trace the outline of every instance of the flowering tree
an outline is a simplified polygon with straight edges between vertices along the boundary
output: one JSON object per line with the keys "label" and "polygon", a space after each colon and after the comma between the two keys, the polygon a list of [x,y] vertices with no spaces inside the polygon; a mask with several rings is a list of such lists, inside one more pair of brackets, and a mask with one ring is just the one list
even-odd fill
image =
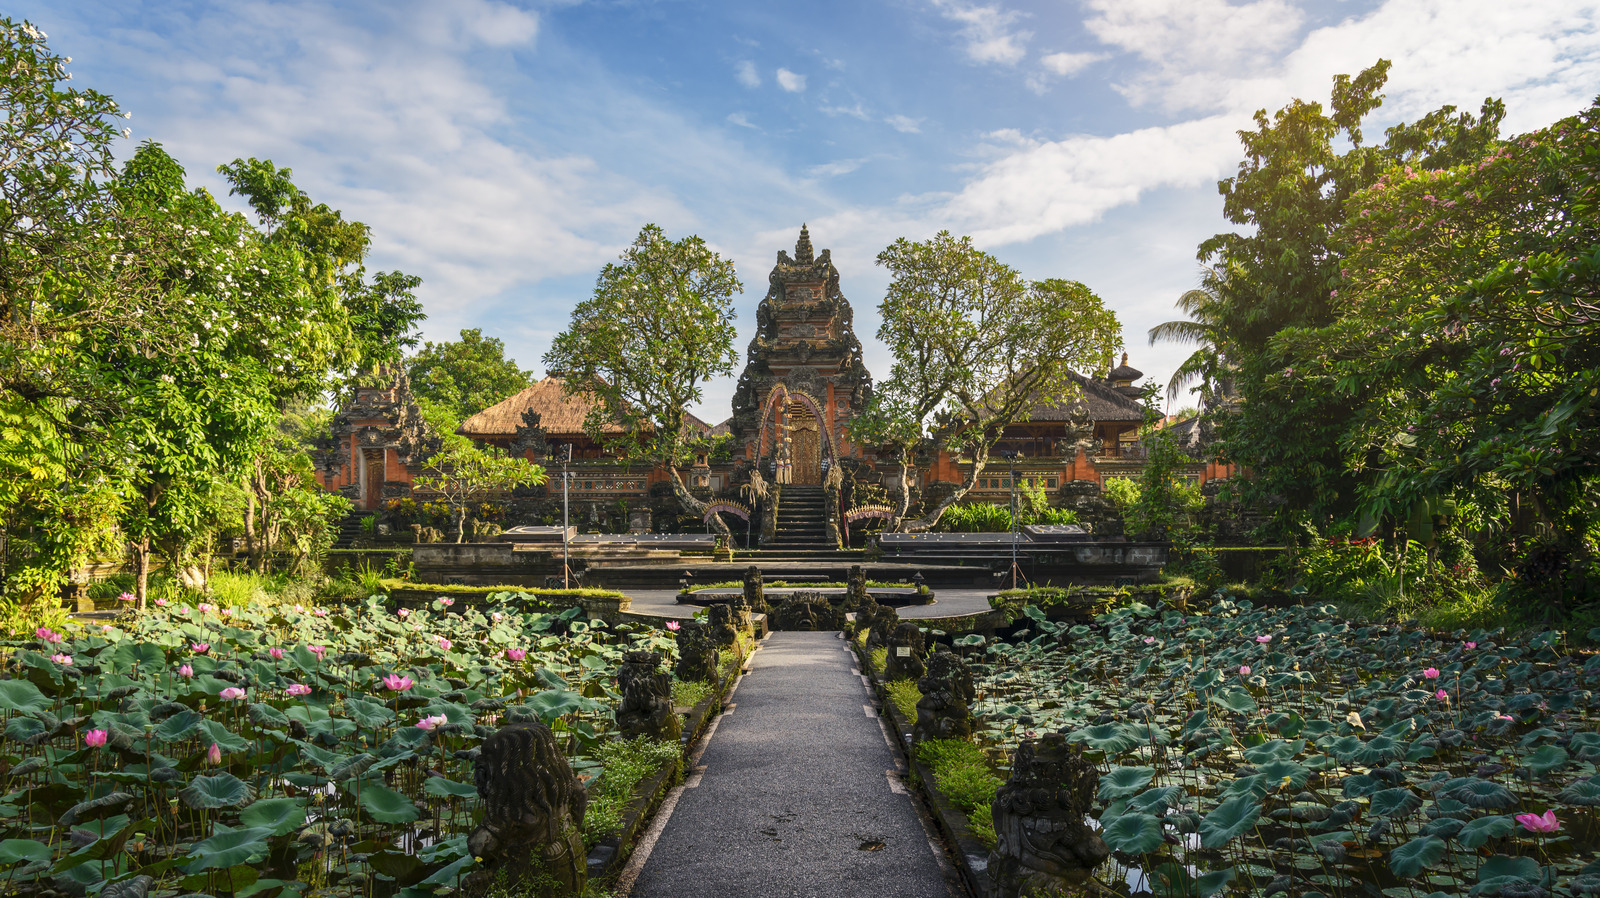
{"label": "flowering tree", "polygon": [[[598,438],[607,424],[621,424],[623,436],[610,442],[621,455],[645,457],[666,467],[679,502],[692,512],[703,513],[707,505],[691,494],[678,468],[687,463],[692,433],[687,423],[688,407],[701,399],[706,382],[731,373],[735,362],[732,296],[743,289],[731,260],[723,259],[695,235],[673,242],[658,225],[648,224],[617,261],[603,268],[592,297],[574,307],[570,326],[556,338],[543,360],[548,369],[564,373],[568,389],[600,399],[585,426]],[[711,524],[726,536],[727,526],[713,515]]]}
{"label": "flowering tree", "polygon": [[520,457],[509,457],[495,447],[480,448],[463,439],[447,441],[443,450],[425,462],[425,473],[416,479],[416,485],[422,489],[436,492],[454,510],[457,544],[464,541],[467,512],[472,504],[486,501],[509,491],[520,485],[542,485],[548,480],[544,469]]}

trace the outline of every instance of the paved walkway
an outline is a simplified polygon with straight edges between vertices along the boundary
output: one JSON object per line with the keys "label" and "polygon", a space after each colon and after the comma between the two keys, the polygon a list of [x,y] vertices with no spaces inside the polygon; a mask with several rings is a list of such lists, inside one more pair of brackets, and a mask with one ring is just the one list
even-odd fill
{"label": "paved walkway", "polygon": [[931,841],[903,780],[903,771],[846,644],[837,633],[774,632],[754,655],[750,672],[742,678],[725,713],[718,718],[683,787],[670,796],[619,881],[617,895],[638,898],[829,898],[858,895],[873,898],[944,898],[958,894],[946,882],[955,875]]}
{"label": "paved walkway", "polygon": [[[987,599],[996,590],[976,588],[936,588],[936,600],[933,604],[904,606],[898,609],[901,619],[918,619],[952,617],[980,614],[991,610]],[[632,601],[629,612],[673,619],[690,620],[700,606],[676,603],[677,589],[638,589],[628,588],[623,590]]]}

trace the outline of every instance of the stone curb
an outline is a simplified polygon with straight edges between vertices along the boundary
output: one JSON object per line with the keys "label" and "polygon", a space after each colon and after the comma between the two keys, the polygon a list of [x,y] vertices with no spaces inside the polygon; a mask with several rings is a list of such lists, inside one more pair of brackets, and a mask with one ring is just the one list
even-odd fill
{"label": "stone curb", "polygon": [[698,741],[703,737],[711,721],[720,711],[734,683],[743,672],[747,654],[734,668],[730,675],[720,681],[716,689],[688,712],[684,725],[679,762],[658,772],[640,783],[635,789],[619,829],[592,848],[587,857],[588,877],[590,881],[602,881],[615,876],[621,871],[639,837],[646,829],[654,813],[684,772],[684,766]]}
{"label": "stone curb", "polygon": [[989,851],[972,832],[965,813],[951,804],[947,798],[935,788],[932,770],[916,759],[912,749],[912,726],[889,697],[885,683],[878,672],[872,669],[868,656],[852,638],[850,644],[862,671],[870,677],[883,714],[887,719],[897,741],[915,775],[919,793],[934,812],[933,817],[946,841],[955,848],[953,859],[970,893],[981,898],[988,896],[990,884],[987,869]]}

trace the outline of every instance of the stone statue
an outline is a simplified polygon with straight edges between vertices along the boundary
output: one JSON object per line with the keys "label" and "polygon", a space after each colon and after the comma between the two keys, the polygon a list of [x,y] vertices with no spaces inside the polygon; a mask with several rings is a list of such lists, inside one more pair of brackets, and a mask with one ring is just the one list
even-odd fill
{"label": "stone statue", "polygon": [[624,738],[631,739],[643,736],[656,740],[677,740],[681,734],[681,721],[671,706],[671,676],[659,670],[661,659],[659,653],[644,651],[628,651],[618,669],[617,680],[622,701],[616,712],[617,725]]}
{"label": "stone statue", "polygon": [[790,441],[787,433],[785,433],[777,448],[775,463],[775,481],[779,484],[787,484],[792,482],[792,452],[790,446]]}
{"label": "stone statue", "polygon": [[743,594],[745,602],[754,613],[766,613],[767,605],[764,595],[764,588],[761,570],[756,566],[752,565],[747,567],[743,579]]}
{"label": "stone statue", "polygon": [[1048,733],[1036,740],[1025,740],[1013,755],[1011,777],[998,790],[992,805],[997,844],[990,854],[988,869],[991,879],[990,898],[1015,898],[1065,893],[1089,880],[1093,870],[1110,856],[1110,848],[1084,821],[1097,793],[1099,777],[1093,765],[1083,758],[1081,746],[1070,744],[1060,733]]}
{"label": "stone statue", "polygon": [[743,594],[733,596],[729,604],[735,626],[740,632],[753,633],[753,611],[751,606],[746,600]]}
{"label": "stone statue", "polygon": [[705,681],[714,679],[718,665],[718,651],[709,638],[704,628],[696,626],[687,626],[680,630],[677,639],[679,656],[675,671],[678,679],[685,681]]}
{"label": "stone statue", "polygon": [[870,605],[872,601],[867,591],[865,570],[862,565],[852,565],[848,573],[846,598],[845,605],[852,610],[859,611],[865,606]]}
{"label": "stone statue", "polygon": [[886,605],[874,604],[867,620],[864,624],[858,616],[858,625],[864,625],[869,628],[869,636],[866,645],[871,648],[887,645],[892,634],[899,622],[898,613],[894,608]]}
{"label": "stone statue", "polygon": [[836,611],[827,597],[815,591],[797,591],[775,607],[770,616],[771,629],[786,631],[822,631],[840,628],[842,614]]}
{"label": "stone statue", "polygon": [[733,647],[737,640],[738,629],[734,611],[729,604],[715,603],[707,607],[709,630],[712,643],[719,648]]}
{"label": "stone statue", "polygon": [[485,739],[474,763],[474,782],[484,806],[483,822],[468,836],[470,854],[481,859],[482,869],[470,875],[465,883],[468,894],[482,894],[502,888],[550,898],[581,895],[585,889],[587,869],[581,827],[588,795],[559,749],[549,728],[539,721],[508,724]]}
{"label": "stone statue", "polygon": [[925,666],[922,656],[925,645],[924,635],[916,623],[907,621],[900,623],[894,630],[887,642],[887,655],[885,663],[884,676],[886,680],[907,679],[920,679],[925,672]]}
{"label": "stone statue", "polygon": [[946,647],[941,645],[928,660],[926,673],[917,683],[922,696],[917,703],[917,716],[913,731],[914,740],[918,742],[931,739],[964,739],[972,734],[971,702],[976,698],[973,677],[963,661]]}

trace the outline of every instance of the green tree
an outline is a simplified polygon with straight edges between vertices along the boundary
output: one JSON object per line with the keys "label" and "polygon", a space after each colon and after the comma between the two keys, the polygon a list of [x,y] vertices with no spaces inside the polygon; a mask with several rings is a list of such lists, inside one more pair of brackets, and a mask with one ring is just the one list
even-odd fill
{"label": "green tree", "polygon": [[416,479],[416,486],[437,493],[454,512],[457,544],[464,540],[466,518],[472,504],[484,502],[510,491],[520,485],[542,485],[548,480],[544,469],[520,457],[509,457],[496,447],[480,448],[464,440],[448,445],[425,463],[425,473]]}
{"label": "green tree", "polygon": [[1128,533],[1140,539],[1166,541],[1188,531],[1192,512],[1198,509],[1200,502],[1199,490],[1182,475],[1182,468],[1190,459],[1169,431],[1153,431],[1143,438],[1146,454],[1146,462],[1138,480],[1136,497],[1127,510]]}
{"label": "green tree", "polygon": [[[692,513],[704,513],[706,504],[691,494],[678,469],[690,460],[689,444],[696,435],[686,420],[689,406],[701,400],[705,383],[731,373],[735,362],[732,296],[743,290],[732,261],[723,259],[696,236],[671,241],[659,226],[647,224],[617,262],[604,266],[592,296],[574,307],[569,327],[558,335],[543,360],[548,370],[563,372],[568,391],[590,395],[599,399],[585,426],[599,439],[606,423],[620,424],[624,435],[609,442],[623,456],[641,456],[667,467],[678,501]],[[713,516],[711,525],[726,536],[727,526]]]}
{"label": "green tree", "polygon": [[532,382],[532,373],[518,369],[516,362],[506,357],[504,342],[497,338],[484,338],[480,329],[462,329],[459,341],[425,343],[422,349],[405,361],[414,396],[424,408],[430,407],[430,422],[453,423],[444,433],[452,432],[461,421],[517,393]]}
{"label": "green tree", "polygon": [[1036,404],[1068,395],[1076,389],[1071,371],[1106,366],[1120,343],[1120,323],[1095,294],[1079,282],[1053,279],[1029,283],[1015,270],[974,247],[970,239],[943,232],[921,244],[900,238],[877,256],[893,277],[880,307],[879,339],[888,345],[894,359],[889,377],[879,384],[873,405],[851,427],[857,441],[891,446],[897,451],[902,470],[908,469],[915,453],[932,442],[971,459],[964,481],[947,497],[916,520],[909,520],[910,489],[902,489],[900,513],[888,524],[891,529],[916,532],[934,528],[943,512],[971,492],[1005,426],[1025,421]]}

